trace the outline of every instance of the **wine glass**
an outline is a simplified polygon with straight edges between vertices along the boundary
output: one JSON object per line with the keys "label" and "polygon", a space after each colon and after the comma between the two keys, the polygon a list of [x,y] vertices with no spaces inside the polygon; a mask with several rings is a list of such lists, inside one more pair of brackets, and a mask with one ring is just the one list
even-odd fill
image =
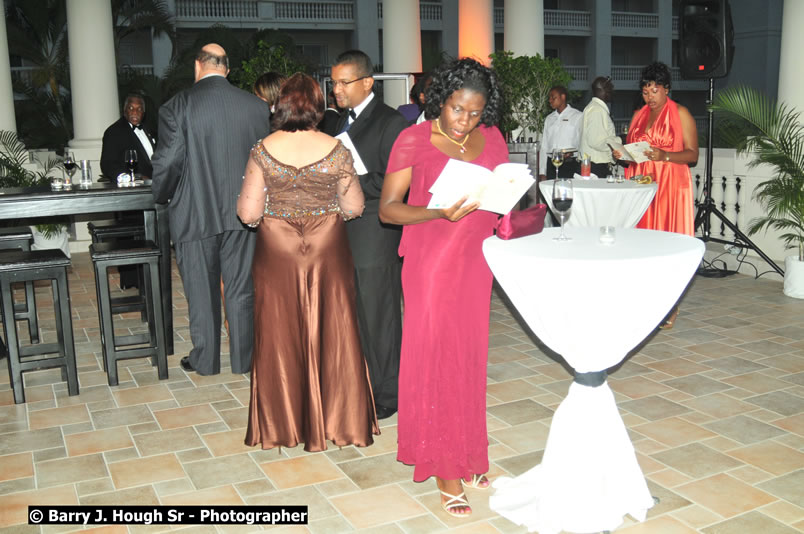
{"label": "wine glass", "polygon": [[557,177],[553,185],[552,201],[554,209],[559,212],[561,225],[561,232],[559,236],[554,238],[554,240],[561,241],[568,241],[572,239],[564,234],[564,224],[566,212],[570,209],[573,201],[573,186],[572,179],[566,178],[561,178]]}
{"label": "wine glass", "polygon": [[552,163],[556,170],[556,179],[558,179],[558,171],[564,160],[562,151],[559,149],[554,149],[552,153],[551,158]]}
{"label": "wine glass", "polygon": [[64,168],[69,178],[66,182],[68,184],[72,184],[72,178],[76,171],[77,167],[73,154],[70,152],[66,152],[63,162]]}
{"label": "wine glass", "polygon": [[138,159],[137,155],[137,151],[134,149],[128,149],[125,153],[124,161],[129,171],[132,184],[135,180],[134,169],[136,168]]}

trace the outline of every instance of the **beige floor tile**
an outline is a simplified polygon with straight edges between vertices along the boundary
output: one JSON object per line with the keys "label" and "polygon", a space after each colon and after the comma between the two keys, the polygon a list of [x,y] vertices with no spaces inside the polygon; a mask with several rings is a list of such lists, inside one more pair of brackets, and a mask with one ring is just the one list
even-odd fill
{"label": "beige floor tile", "polygon": [[619,380],[613,379],[608,380],[609,385],[614,392],[624,395],[631,399],[637,399],[653,395],[660,394],[670,391],[670,388],[664,385],[640,376],[637,376]]}
{"label": "beige floor tile", "polygon": [[766,424],[750,417],[742,416],[736,416],[730,418],[708,423],[704,425],[706,428],[743,444],[755,443],[764,440],[780,436],[784,433],[777,427]]}
{"label": "beige floor tile", "polygon": [[203,443],[196,432],[192,427],[183,427],[174,429],[136,434],[134,437],[138,452],[144,457],[197,448],[203,446]]}
{"label": "beige floor tile", "polygon": [[718,474],[675,488],[682,495],[704,506],[726,518],[730,518],[770,503],[777,499],[773,496],[724,474]]}
{"label": "beige floor tile", "polygon": [[796,531],[757,511],[753,511],[741,516],[721,522],[703,529],[703,534],[744,534],[749,532],[753,533],[774,534],[794,534]]}
{"label": "beige floor tile", "polygon": [[363,491],[358,494],[352,494],[333,497],[330,501],[347,520],[358,529],[372,527],[378,525],[410,518],[428,513],[426,509],[396,485],[389,485]]}
{"label": "beige floor tile", "polygon": [[782,475],[795,470],[804,469],[804,454],[798,451],[771,441],[766,441],[730,451],[727,454],[744,462],[764,470],[776,476]]}
{"label": "beige floor tile", "polygon": [[201,460],[183,464],[184,469],[196,488],[200,489],[261,479],[265,478],[264,473],[256,463],[246,454],[237,455]]}
{"label": "beige floor tile", "polygon": [[237,506],[245,504],[232,484],[220,487],[172,495],[160,499],[164,505],[174,506],[187,505],[226,505]]}
{"label": "beige floor tile", "polygon": [[65,437],[65,443],[69,456],[76,456],[132,447],[133,443],[131,437],[127,431],[116,428],[77,433]]}
{"label": "beige floor tile", "polygon": [[799,507],[785,501],[777,501],[761,508],[759,511],[765,515],[787,524],[791,524],[804,519],[804,508]]}
{"label": "beige floor tile", "polygon": [[85,405],[70,406],[43,410],[30,413],[29,417],[30,421],[30,429],[34,430],[69,424],[88,422],[90,421],[89,414]]}
{"label": "beige floor tile", "polygon": [[28,451],[23,453],[13,454],[0,457],[0,462],[2,465],[2,470],[0,470],[0,481],[5,481],[34,476],[33,454]]}
{"label": "beige floor tile", "polygon": [[740,461],[698,443],[692,443],[653,454],[651,457],[688,476],[698,478],[722,472],[742,465]]}
{"label": "beige floor tile", "polygon": [[207,404],[202,404],[187,407],[172,409],[155,412],[154,416],[162,428],[166,430],[176,428],[190,426],[219,421],[220,419],[217,413],[212,407]]}
{"label": "beige floor tile", "polygon": [[686,525],[682,522],[672,517],[666,516],[653,519],[648,519],[644,523],[640,523],[621,529],[616,531],[625,534],[697,534],[697,530]]}
{"label": "beige floor tile", "polygon": [[804,491],[801,490],[804,488],[804,469],[800,469],[794,472],[780,476],[757,485],[757,487],[775,496],[783,499],[797,506],[804,508]]}
{"label": "beige floor tile", "polygon": [[672,417],[663,420],[648,423],[634,427],[637,432],[672,447],[676,447],[688,443],[705,439],[716,435],[715,433],[677,417]]}
{"label": "beige floor tile", "polygon": [[487,387],[487,393],[499,400],[503,402],[509,402],[528,398],[538,394],[542,391],[537,386],[522,379],[517,379],[499,383],[491,384]]}
{"label": "beige floor tile", "polygon": [[139,487],[85,496],[80,497],[80,505],[119,505],[124,502],[128,505],[158,505],[160,502],[154,490],[153,486],[148,485]]}
{"label": "beige floor tile", "polygon": [[722,517],[703,507],[696,505],[692,505],[672,512],[671,516],[681,521],[687,525],[698,530],[704,527],[721,521]]}
{"label": "beige floor tile", "polygon": [[203,435],[203,439],[213,456],[225,456],[234,454],[247,453],[253,451],[254,447],[245,445],[245,431],[241,429],[229,430],[222,432],[209,433]]}
{"label": "beige floor tile", "polygon": [[544,449],[549,431],[549,427],[540,422],[530,422],[503,429],[490,433],[493,438],[519,453],[529,452]]}
{"label": "beige floor tile", "polygon": [[801,436],[804,436],[804,414],[798,414],[798,415],[775,420],[771,423],[774,425],[785,430],[792,432]]}
{"label": "beige floor tile", "polygon": [[104,410],[99,410],[91,413],[92,420],[96,429],[112,428],[114,427],[134,425],[153,422],[154,420],[152,413],[146,406],[139,405],[120,408],[116,408]]}
{"label": "beige floor tile", "polygon": [[109,470],[116,488],[121,489],[168,480],[184,478],[185,474],[180,463],[174,454],[165,454],[144,458],[138,458],[114,463],[109,465]]}
{"label": "beige floor tile", "polygon": [[173,396],[168,388],[163,384],[155,384],[157,385],[144,386],[122,390],[117,390],[113,391],[113,395],[117,403],[120,407],[138,404],[144,404],[168,400],[173,400]]}
{"label": "beige floor tile", "polygon": [[287,489],[330,481],[343,477],[343,473],[323,454],[317,454],[280,461],[261,464],[260,467],[276,487],[280,489]]}
{"label": "beige floor tile", "polygon": [[47,505],[78,505],[78,498],[72,485],[22,492],[11,495],[0,495],[0,527],[9,527],[13,525],[27,525],[28,519],[27,509],[30,504]]}
{"label": "beige floor tile", "polygon": [[106,464],[101,454],[93,454],[83,456],[39,462],[35,465],[37,486],[42,488],[67,484],[104,477],[108,476]]}
{"label": "beige floor tile", "polygon": [[665,469],[650,474],[648,475],[649,479],[667,488],[672,488],[690,482],[693,478],[673,469]]}

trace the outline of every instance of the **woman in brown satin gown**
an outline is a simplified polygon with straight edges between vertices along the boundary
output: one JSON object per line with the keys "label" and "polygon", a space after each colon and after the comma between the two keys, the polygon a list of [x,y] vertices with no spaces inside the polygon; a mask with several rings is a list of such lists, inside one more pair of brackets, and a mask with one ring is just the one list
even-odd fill
{"label": "woman in brown satin gown", "polygon": [[305,74],[296,74],[283,84],[272,120],[272,133],[252,149],[238,203],[238,215],[244,223],[257,227],[258,237],[252,272],[255,286],[255,331],[248,427],[245,443],[267,449],[279,446],[293,447],[302,441],[307,452],[326,450],[328,440],[339,446],[348,445],[367,446],[373,443],[372,435],[379,433],[367,367],[360,345],[355,308],[354,269],[343,220],[360,216],[365,202],[349,151],[337,140],[315,129],[323,111],[323,96],[315,80]]}

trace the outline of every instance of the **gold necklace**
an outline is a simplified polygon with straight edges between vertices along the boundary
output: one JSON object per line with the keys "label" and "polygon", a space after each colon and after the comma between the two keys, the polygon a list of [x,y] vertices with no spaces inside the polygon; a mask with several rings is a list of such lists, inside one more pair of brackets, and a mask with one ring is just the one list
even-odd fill
{"label": "gold necklace", "polygon": [[466,150],[464,146],[467,142],[471,133],[467,134],[462,142],[456,141],[447,135],[442,129],[440,125],[440,116],[435,120],[437,127],[438,131],[448,140],[459,147],[462,154],[466,152]]}

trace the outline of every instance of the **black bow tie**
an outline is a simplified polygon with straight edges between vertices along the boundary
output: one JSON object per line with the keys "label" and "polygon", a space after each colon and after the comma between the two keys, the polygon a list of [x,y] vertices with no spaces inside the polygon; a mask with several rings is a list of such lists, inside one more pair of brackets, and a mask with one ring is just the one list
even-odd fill
{"label": "black bow tie", "polygon": [[135,130],[141,130],[143,129],[142,125],[132,125],[132,129]]}
{"label": "black bow tie", "polygon": [[353,122],[356,118],[356,114],[354,110],[355,109],[350,109],[349,112],[349,118],[350,116]]}

